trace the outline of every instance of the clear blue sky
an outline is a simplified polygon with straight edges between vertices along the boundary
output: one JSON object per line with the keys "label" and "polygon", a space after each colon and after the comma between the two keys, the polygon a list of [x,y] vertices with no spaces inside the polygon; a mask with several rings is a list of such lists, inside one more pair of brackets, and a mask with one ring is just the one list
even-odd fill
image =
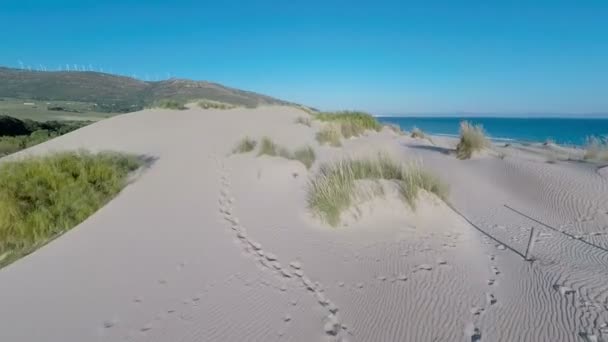
{"label": "clear blue sky", "polygon": [[2,0],[0,4],[0,65],[19,66],[19,61],[36,68],[41,64],[48,68],[77,64],[150,79],[170,76],[214,81],[230,86],[259,92],[325,109],[361,109],[383,114],[390,113],[453,112],[458,111],[490,113],[608,113],[608,1],[516,1],[369,1],[359,4],[354,1],[286,1],[231,1],[79,0]]}

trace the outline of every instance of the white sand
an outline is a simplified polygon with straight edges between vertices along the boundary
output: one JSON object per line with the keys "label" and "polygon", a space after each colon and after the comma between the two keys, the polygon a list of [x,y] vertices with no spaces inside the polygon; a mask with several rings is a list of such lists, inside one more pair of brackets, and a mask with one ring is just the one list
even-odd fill
{"label": "white sand", "polygon": [[[482,341],[572,341],[608,335],[602,324],[608,323],[608,253],[539,225],[503,207],[504,203],[595,244],[608,247],[608,179],[596,168],[569,162],[547,163],[530,157],[532,153],[513,148],[503,160],[491,154],[464,162],[446,153],[454,142],[434,137],[435,145],[384,131],[344,142],[344,148],[319,147],[314,139],[317,123],[311,128],[292,122],[304,113],[293,108],[269,107],[254,110],[206,111],[145,111],[107,119],[24,152],[35,153],[66,149],[115,150],[141,154],[158,159],[114,200],[73,230],[39,250],[0,271],[0,341],[327,341],[471,341],[480,336]],[[306,182],[320,162],[343,157],[373,154],[382,150],[402,160],[420,160],[452,185],[450,202],[481,228],[498,237],[503,244],[523,252],[531,225],[539,228],[533,264],[484,236],[434,196],[423,193],[414,213],[390,194],[348,212],[358,217],[345,217],[346,226],[331,229],[308,215],[305,202]],[[291,150],[309,143],[317,151],[318,161],[310,171],[296,161],[250,154],[229,155],[231,148],[245,135],[257,138],[267,135]]]}

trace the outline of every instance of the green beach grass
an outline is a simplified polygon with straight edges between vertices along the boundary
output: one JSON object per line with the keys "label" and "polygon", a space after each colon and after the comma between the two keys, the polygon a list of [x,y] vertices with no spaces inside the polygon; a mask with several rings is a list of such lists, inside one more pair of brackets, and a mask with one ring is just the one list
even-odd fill
{"label": "green beach grass", "polygon": [[44,156],[30,157],[20,160],[3,162],[0,166],[0,268],[33,251],[77,225],[95,212],[121,191],[126,184],[128,175],[143,165],[143,161],[139,158],[131,155],[108,152],[96,154],[85,152],[64,152]]}
{"label": "green beach grass", "polygon": [[470,159],[474,153],[482,150],[490,145],[489,141],[486,137],[482,126],[480,125],[473,125],[466,121],[460,122],[460,140],[456,148],[456,154],[458,159]]}
{"label": "green beach grass", "polygon": [[292,152],[288,149],[284,147],[280,146],[274,142],[268,137],[263,137],[260,144],[260,148],[258,152],[258,156],[266,155],[271,156],[276,156],[284,158],[290,160],[296,160],[301,162],[308,170],[312,166],[316,158],[316,156],[313,148],[309,146],[300,147]]}
{"label": "green beach grass", "polygon": [[415,209],[418,192],[422,189],[435,194],[445,200],[448,193],[448,187],[435,176],[415,164],[405,165],[397,162],[384,155],[380,155],[376,158],[358,159],[347,159],[336,162],[321,165],[318,174],[309,182],[307,192],[307,203],[310,211],[332,226],[337,226],[340,221],[340,215],[352,205],[359,196],[356,182],[360,180],[387,180],[393,182],[397,185],[402,199]]}

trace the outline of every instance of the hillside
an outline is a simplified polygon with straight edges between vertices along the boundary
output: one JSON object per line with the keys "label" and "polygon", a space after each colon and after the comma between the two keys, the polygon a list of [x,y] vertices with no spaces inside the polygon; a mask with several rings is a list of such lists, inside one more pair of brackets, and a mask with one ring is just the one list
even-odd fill
{"label": "hillside", "polygon": [[76,101],[94,104],[96,112],[109,113],[119,113],[136,111],[148,106],[161,99],[173,99],[181,101],[199,99],[207,99],[247,107],[254,107],[265,104],[288,104],[288,102],[252,92],[235,89],[209,82],[178,79],[172,79],[154,82],[141,81],[133,78],[97,72],[61,71],[56,72],[32,71],[0,67],[0,97],[27,100],[52,101]]}

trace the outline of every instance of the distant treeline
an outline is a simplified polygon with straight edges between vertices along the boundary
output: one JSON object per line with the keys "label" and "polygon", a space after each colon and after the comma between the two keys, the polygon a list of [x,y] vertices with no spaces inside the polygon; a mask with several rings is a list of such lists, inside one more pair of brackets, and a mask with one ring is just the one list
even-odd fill
{"label": "distant treeline", "polygon": [[35,145],[85,126],[91,123],[90,121],[53,121],[39,122],[27,119],[23,120],[4,115],[0,115],[0,157],[4,156]]}

